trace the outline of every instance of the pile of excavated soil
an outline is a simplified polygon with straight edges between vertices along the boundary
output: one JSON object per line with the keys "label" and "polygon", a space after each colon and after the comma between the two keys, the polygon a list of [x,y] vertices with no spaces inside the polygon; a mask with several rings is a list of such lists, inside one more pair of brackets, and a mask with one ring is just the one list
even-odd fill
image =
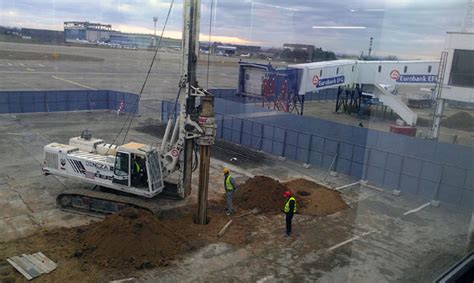
{"label": "pile of excavated soil", "polygon": [[75,251],[73,255],[74,256],[90,260],[103,267],[120,268],[128,268],[133,265],[136,269],[149,268],[156,266],[165,265],[178,254],[191,250],[191,246],[177,237],[163,225],[159,219],[147,211],[134,209],[126,209],[118,214],[114,214],[105,218],[104,221],[80,228],[76,230],[76,238],[81,247]]}
{"label": "pile of excavated soil", "polygon": [[474,131],[474,117],[471,116],[468,112],[462,111],[461,111],[443,120],[441,124],[442,126],[455,129],[469,131]]}
{"label": "pile of excavated soil", "polygon": [[244,210],[256,208],[264,212],[280,212],[283,208],[286,199],[284,198],[283,193],[288,190],[292,192],[297,202],[298,211],[303,214],[318,216],[328,215],[349,208],[338,192],[327,188],[305,179],[297,179],[283,183],[271,178],[263,176],[258,176],[249,179],[244,183],[238,186],[238,190],[236,191],[234,204]]}
{"label": "pile of excavated soil", "polygon": [[[0,243],[0,263],[4,261],[7,257],[40,251],[57,263],[58,267],[54,272],[42,276],[34,281],[43,282],[107,282],[113,279],[132,277],[139,270],[168,265],[172,261],[180,258],[190,251],[196,250],[211,243],[224,242],[240,247],[254,240],[252,235],[255,230],[256,220],[252,215],[236,219],[222,237],[217,237],[218,233],[230,218],[225,215],[222,203],[209,202],[208,215],[210,221],[208,225],[198,225],[193,223],[193,216],[197,211],[196,205],[192,205],[163,211],[158,218],[147,211],[138,209],[126,209],[117,214],[108,215],[104,220],[78,227],[70,228],[61,228],[43,231],[29,237],[5,243]],[[21,275],[9,266],[5,268],[0,264],[0,281],[24,282]]]}
{"label": "pile of excavated soil", "polygon": [[348,208],[348,206],[342,198],[339,192],[327,188],[305,179],[297,179],[284,183],[294,194],[298,196],[303,205],[300,205],[301,209],[301,213],[316,216],[322,216],[331,214]]}
{"label": "pile of excavated soil", "polygon": [[234,200],[235,205],[242,209],[252,209],[257,208],[263,212],[277,212],[282,210],[285,199],[283,195],[287,188],[283,184],[276,180],[265,176],[255,176],[254,178],[248,179],[245,183],[238,185],[238,188],[235,193]]}
{"label": "pile of excavated soil", "polygon": [[234,197],[234,205],[241,209],[246,210],[257,208],[263,212],[280,212],[283,208],[286,199],[283,195],[284,192],[290,190],[293,194],[296,200],[299,213],[317,216],[329,215],[348,208],[340,193],[314,183],[305,179],[296,179],[285,183],[281,183],[274,179],[263,176],[256,176],[253,178],[249,179],[244,183],[239,185]]}

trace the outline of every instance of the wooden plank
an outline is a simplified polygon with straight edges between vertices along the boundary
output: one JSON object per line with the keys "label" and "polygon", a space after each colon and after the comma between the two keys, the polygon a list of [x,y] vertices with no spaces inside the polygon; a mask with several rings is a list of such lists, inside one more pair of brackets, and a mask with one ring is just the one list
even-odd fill
{"label": "wooden plank", "polygon": [[39,256],[44,259],[45,264],[51,267],[53,271],[56,267],[57,269],[57,264],[49,258],[42,253],[43,252],[38,252]]}
{"label": "wooden plank", "polygon": [[28,255],[28,259],[32,262],[34,263],[38,270],[42,273],[48,273],[48,267],[39,259],[35,256],[37,254],[31,254],[33,255]]}
{"label": "wooden plank", "polygon": [[220,237],[224,234],[230,225],[233,221],[232,219],[228,221],[224,226],[218,233],[217,236]]}
{"label": "wooden plank", "polygon": [[43,271],[43,273],[48,273],[52,270],[51,269],[44,261],[39,255],[40,254],[37,253],[30,255],[30,258],[34,260],[38,267],[39,265]]}
{"label": "wooden plank", "polygon": [[15,259],[9,258],[8,257],[7,262],[8,262],[19,272],[26,278],[29,280],[33,279],[33,277],[28,273],[19,265],[15,262]]}
{"label": "wooden plank", "polygon": [[22,254],[22,256],[20,257],[23,262],[27,267],[27,272],[34,277],[36,277],[43,273],[41,269],[35,264],[27,254]]}
{"label": "wooden plank", "polygon": [[259,209],[257,208],[256,208],[252,209],[252,210],[245,213],[241,214],[237,216],[235,216],[235,218],[239,218],[244,217],[251,214],[255,214],[259,213]]}
{"label": "wooden plank", "polygon": [[50,270],[51,271],[57,268],[57,264],[53,261],[47,257],[41,252],[37,252],[38,256],[41,260]]}
{"label": "wooden plank", "polygon": [[40,252],[33,254],[23,254],[20,256],[15,256],[7,259],[7,261],[26,278],[30,280],[39,276],[42,274],[51,272],[53,270],[57,268],[57,264]]}
{"label": "wooden plank", "polygon": [[27,258],[28,257],[21,256],[20,258],[20,255],[16,261],[17,265],[18,264],[29,274],[34,278],[38,277],[41,273],[37,270],[36,269],[33,263],[30,262]]}

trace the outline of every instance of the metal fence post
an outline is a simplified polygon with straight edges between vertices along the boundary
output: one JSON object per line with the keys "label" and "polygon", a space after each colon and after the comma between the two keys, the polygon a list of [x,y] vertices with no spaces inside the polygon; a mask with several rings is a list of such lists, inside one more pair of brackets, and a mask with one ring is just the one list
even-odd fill
{"label": "metal fence post", "polygon": [[323,148],[321,154],[321,158],[320,167],[323,168],[324,168],[324,155],[326,142],[326,138],[325,137],[321,137],[323,138]]}
{"label": "metal fence post", "polygon": [[241,119],[240,128],[239,140],[239,144],[242,145],[242,139],[243,131],[243,127],[244,119]]}
{"label": "metal fence post", "polygon": [[287,133],[287,129],[285,129],[284,132],[283,146],[282,153],[282,157],[285,157],[286,151],[286,147]]}
{"label": "metal fence post", "polygon": [[367,159],[364,166],[365,169],[363,173],[363,180],[366,181],[367,181],[367,177],[369,168],[369,164],[371,153],[371,149],[366,147],[367,153]]}
{"label": "metal fence post", "polygon": [[347,175],[352,176],[351,174],[352,172],[352,166],[354,161],[353,160],[354,158],[355,146],[354,144],[350,144],[352,147],[350,162],[349,169],[349,174]]}
{"label": "metal fence post", "polygon": [[308,154],[306,160],[306,164],[310,165],[308,164],[310,164],[310,160],[312,148],[312,143],[313,135],[310,135],[310,138],[308,150]]}
{"label": "metal fence post", "polygon": [[47,97],[46,93],[43,93],[43,97],[44,105],[45,112],[49,113],[47,112],[49,112],[48,105],[46,97]]}
{"label": "metal fence post", "polygon": [[220,128],[221,135],[221,139],[224,139],[223,133],[224,131],[224,120],[225,122],[224,114],[222,114],[221,119],[221,130]]}
{"label": "metal fence post", "polygon": [[401,194],[401,190],[400,186],[401,184],[401,180],[403,172],[402,173],[403,169],[405,160],[405,156],[402,155],[402,160],[400,164],[399,175],[399,176],[396,189],[392,191],[394,195],[399,195]]}
{"label": "metal fence post", "polygon": [[340,144],[338,141],[337,150],[336,148],[336,153],[329,167],[323,180],[325,181],[330,173],[333,167],[336,168],[337,168],[337,160],[339,152],[339,148]]}
{"label": "metal fence post", "polygon": [[432,205],[435,206],[439,206],[440,203],[439,198],[439,194],[440,186],[442,182],[444,174],[445,168],[445,164],[442,164],[442,168],[439,180],[438,181],[437,186],[436,186],[434,194],[433,199],[431,202]]}

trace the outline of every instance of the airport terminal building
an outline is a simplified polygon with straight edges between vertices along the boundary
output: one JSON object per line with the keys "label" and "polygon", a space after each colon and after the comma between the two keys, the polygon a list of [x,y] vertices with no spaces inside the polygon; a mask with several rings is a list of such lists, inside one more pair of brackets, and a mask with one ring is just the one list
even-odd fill
{"label": "airport terminal building", "polygon": [[82,41],[93,42],[107,42],[110,38],[110,34],[113,32],[111,24],[106,24],[85,22],[73,21],[64,22],[64,36],[66,42],[78,42]]}

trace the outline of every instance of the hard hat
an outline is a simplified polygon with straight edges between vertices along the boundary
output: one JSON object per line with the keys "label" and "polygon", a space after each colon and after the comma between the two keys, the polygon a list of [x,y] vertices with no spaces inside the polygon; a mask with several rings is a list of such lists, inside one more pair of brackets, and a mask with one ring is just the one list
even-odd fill
{"label": "hard hat", "polygon": [[230,173],[230,170],[228,168],[224,168],[223,171],[224,174],[226,174]]}
{"label": "hard hat", "polygon": [[291,196],[291,191],[285,191],[284,194],[285,199],[286,198]]}

